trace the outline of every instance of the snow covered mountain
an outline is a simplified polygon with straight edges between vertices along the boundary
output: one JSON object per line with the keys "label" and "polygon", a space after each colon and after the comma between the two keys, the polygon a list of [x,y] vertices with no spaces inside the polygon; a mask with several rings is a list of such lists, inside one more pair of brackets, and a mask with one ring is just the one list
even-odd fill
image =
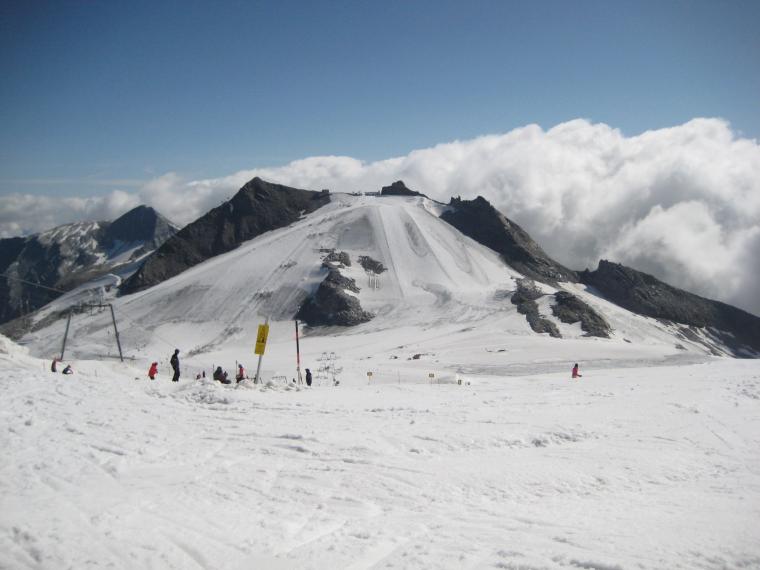
{"label": "snow covered mountain", "polygon": [[[11,278],[0,280],[0,324],[36,310],[61,295],[56,290],[69,291],[89,281],[114,273],[108,283],[115,284],[135,270],[140,261],[176,232],[177,228],[152,208],[140,205],[112,222],[83,222],[63,225],[42,233],[23,238],[0,239],[0,271]],[[33,283],[40,284],[47,288],[35,287]]]}
{"label": "snow covered mountain", "polygon": [[[585,343],[606,342],[611,354],[633,358],[654,349],[658,358],[711,354],[752,357],[760,354],[760,320],[748,313],[674,289],[646,275],[604,262],[597,271],[577,273],[555,262],[519,227],[481,198],[470,201],[454,198],[447,206],[406,189],[400,181],[377,195],[330,194],[289,188],[253,179],[228,203],[216,208],[165,242],[125,284],[127,294],[115,300],[117,313],[129,320],[122,325],[122,343],[130,354],[141,355],[156,345],[180,344],[193,355],[212,355],[218,350],[236,352],[249,345],[257,324],[268,318],[281,325],[286,339],[294,317],[307,323],[313,336],[389,334],[405,326],[419,330],[421,340],[432,331],[459,330],[464,343],[494,344],[484,339],[542,335],[553,353],[558,348],[553,339],[564,339],[569,359],[579,359]],[[56,303],[34,316],[37,331],[22,340],[40,353],[52,354],[61,339],[63,322],[48,322]],[[95,319],[75,326],[76,336],[93,351],[109,351],[108,318]]]}
{"label": "snow covered mountain", "polygon": [[[65,353],[74,376],[50,372],[50,358],[61,354],[67,311],[90,293],[93,281],[58,298],[29,317],[33,328],[15,344],[0,336],[1,433],[6,451],[0,482],[0,567],[17,568],[379,568],[510,568],[572,570],[579,568],[755,568],[760,560],[754,525],[759,495],[760,360],[719,358],[715,355],[757,355],[756,317],[672,288],[644,274],[608,262],[582,273],[558,265],[521,229],[481,199],[441,204],[394,184],[380,195],[323,194],[254,182],[237,198],[208,214],[156,252],[132,281],[133,293],[111,297],[127,362],[116,361],[116,340],[110,311],[72,312]],[[211,382],[210,371],[218,365],[232,372],[240,362],[254,376],[256,328],[269,317],[271,326],[261,371],[262,384]],[[313,371],[313,386],[297,384],[294,316],[310,324],[300,338],[300,366]],[[172,383],[168,359],[180,348],[182,379]],[[583,378],[570,379],[572,363],[580,362]],[[157,361],[158,378],[148,381],[146,370]]]}

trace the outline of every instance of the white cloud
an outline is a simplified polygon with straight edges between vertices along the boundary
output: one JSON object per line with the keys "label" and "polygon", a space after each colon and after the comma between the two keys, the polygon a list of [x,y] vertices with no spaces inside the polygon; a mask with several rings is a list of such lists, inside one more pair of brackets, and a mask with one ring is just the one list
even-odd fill
{"label": "white cloud", "polygon": [[[545,130],[534,124],[502,134],[442,144],[391,159],[367,163],[348,157],[328,156],[300,159],[284,166],[243,171],[218,179],[187,181],[172,172],[151,181],[134,194],[118,193],[131,198],[123,203],[147,202],[177,223],[186,224],[229,197],[254,176],[297,187],[338,191],[375,190],[401,178],[412,188],[445,202],[454,194],[467,198],[483,195],[509,217],[524,227],[552,256],[573,269],[594,268],[600,258],[611,259],[651,273],[677,286],[737,305],[760,315],[760,274],[760,147],[756,141],[737,136],[725,121],[718,119],[695,119],[685,124],[629,137],[606,125],[576,119]],[[30,208],[21,205],[29,196],[0,197],[0,236],[38,230],[96,212],[115,211],[116,193],[102,199],[46,199],[43,216],[29,217]]]}
{"label": "white cloud", "polygon": [[84,198],[70,197],[65,198],[16,193],[0,197],[0,238],[32,234],[64,224],[84,220],[94,221],[111,220],[140,204],[140,199],[136,194],[114,189],[108,195]]}

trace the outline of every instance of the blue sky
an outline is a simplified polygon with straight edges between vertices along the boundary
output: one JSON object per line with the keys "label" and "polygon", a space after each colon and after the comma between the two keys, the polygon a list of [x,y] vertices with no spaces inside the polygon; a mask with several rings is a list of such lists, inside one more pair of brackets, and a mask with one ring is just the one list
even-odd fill
{"label": "blue sky", "polygon": [[199,2],[4,1],[0,6],[0,191],[79,196],[137,186],[170,170],[189,178],[221,176],[242,169],[279,165],[311,155],[347,155],[364,160],[379,160],[452,140],[505,131],[535,122],[546,128],[579,116],[619,128],[627,135],[683,123],[694,117],[723,117],[743,136],[760,139],[760,2],[615,2],[392,2]]}

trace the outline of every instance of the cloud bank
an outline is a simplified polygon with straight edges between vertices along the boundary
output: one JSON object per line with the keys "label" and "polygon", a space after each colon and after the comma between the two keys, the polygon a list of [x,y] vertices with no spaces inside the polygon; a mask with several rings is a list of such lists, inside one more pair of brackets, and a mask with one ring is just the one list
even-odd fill
{"label": "cloud bank", "polygon": [[628,137],[608,125],[574,119],[546,131],[534,124],[502,134],[442,144],[388,160],[366,162],[343,156],[310,157],[279,167],[246,170],[218,179],[188,181],[171,172],[153,180],[135,192],[114,191],[106,197],[57,199],[17,195],[0,198],[0,236],[16,235],[87,217],[112,218],[139,203],[151,205],[178,224],[186,224],[228,198],[253,176],[297,187],[343,191],[372,191],[401,178],[412,188],[444,202],[452,196],[471,198],[481,194],[525,229],[557,260],[574,269],[593,268],[603,257],[653,274],[671,284],[760,314],[760,144],[738,135],[721,119],[695,119],[685,124]]}

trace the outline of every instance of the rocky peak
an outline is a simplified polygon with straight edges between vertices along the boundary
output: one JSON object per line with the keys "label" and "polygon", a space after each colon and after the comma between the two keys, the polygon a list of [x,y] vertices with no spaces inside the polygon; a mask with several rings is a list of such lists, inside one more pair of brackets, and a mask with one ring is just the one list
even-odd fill
{"label": "rocky peak", "polygon": [[140,205],[119,217],[108,226],[105,232],[105,240],[110,244],[117,242],[122,242],[126,243],[163,241],[178,230],[175,226],[151,207]]}
{"label": "rocky peak", "polygon": [[314,211],[331,201],[328,193],[298,189],[268,182],[257,177],[247,183],[228,201],[213,209],[178,232],[164,243],[122,287],[122,292],[128,294],[150,287],[172,277],[205,260],[229,251],[265,232],[284,227],[298,220],[302,214]]}
{"label": "rocky peak", "polygon": [[505,262],[519,272],[532,279],[549,284],[555,285],[560,281],[577,282],[578,278],[576,273],[550,258],[541,248],[521,227],[504,216],[497,210],[481,195],[473,200],[464,200],[460,198],[452,198],[448,209],[441,215],[442,219],[455,227],[469,237],[502,255]]}

